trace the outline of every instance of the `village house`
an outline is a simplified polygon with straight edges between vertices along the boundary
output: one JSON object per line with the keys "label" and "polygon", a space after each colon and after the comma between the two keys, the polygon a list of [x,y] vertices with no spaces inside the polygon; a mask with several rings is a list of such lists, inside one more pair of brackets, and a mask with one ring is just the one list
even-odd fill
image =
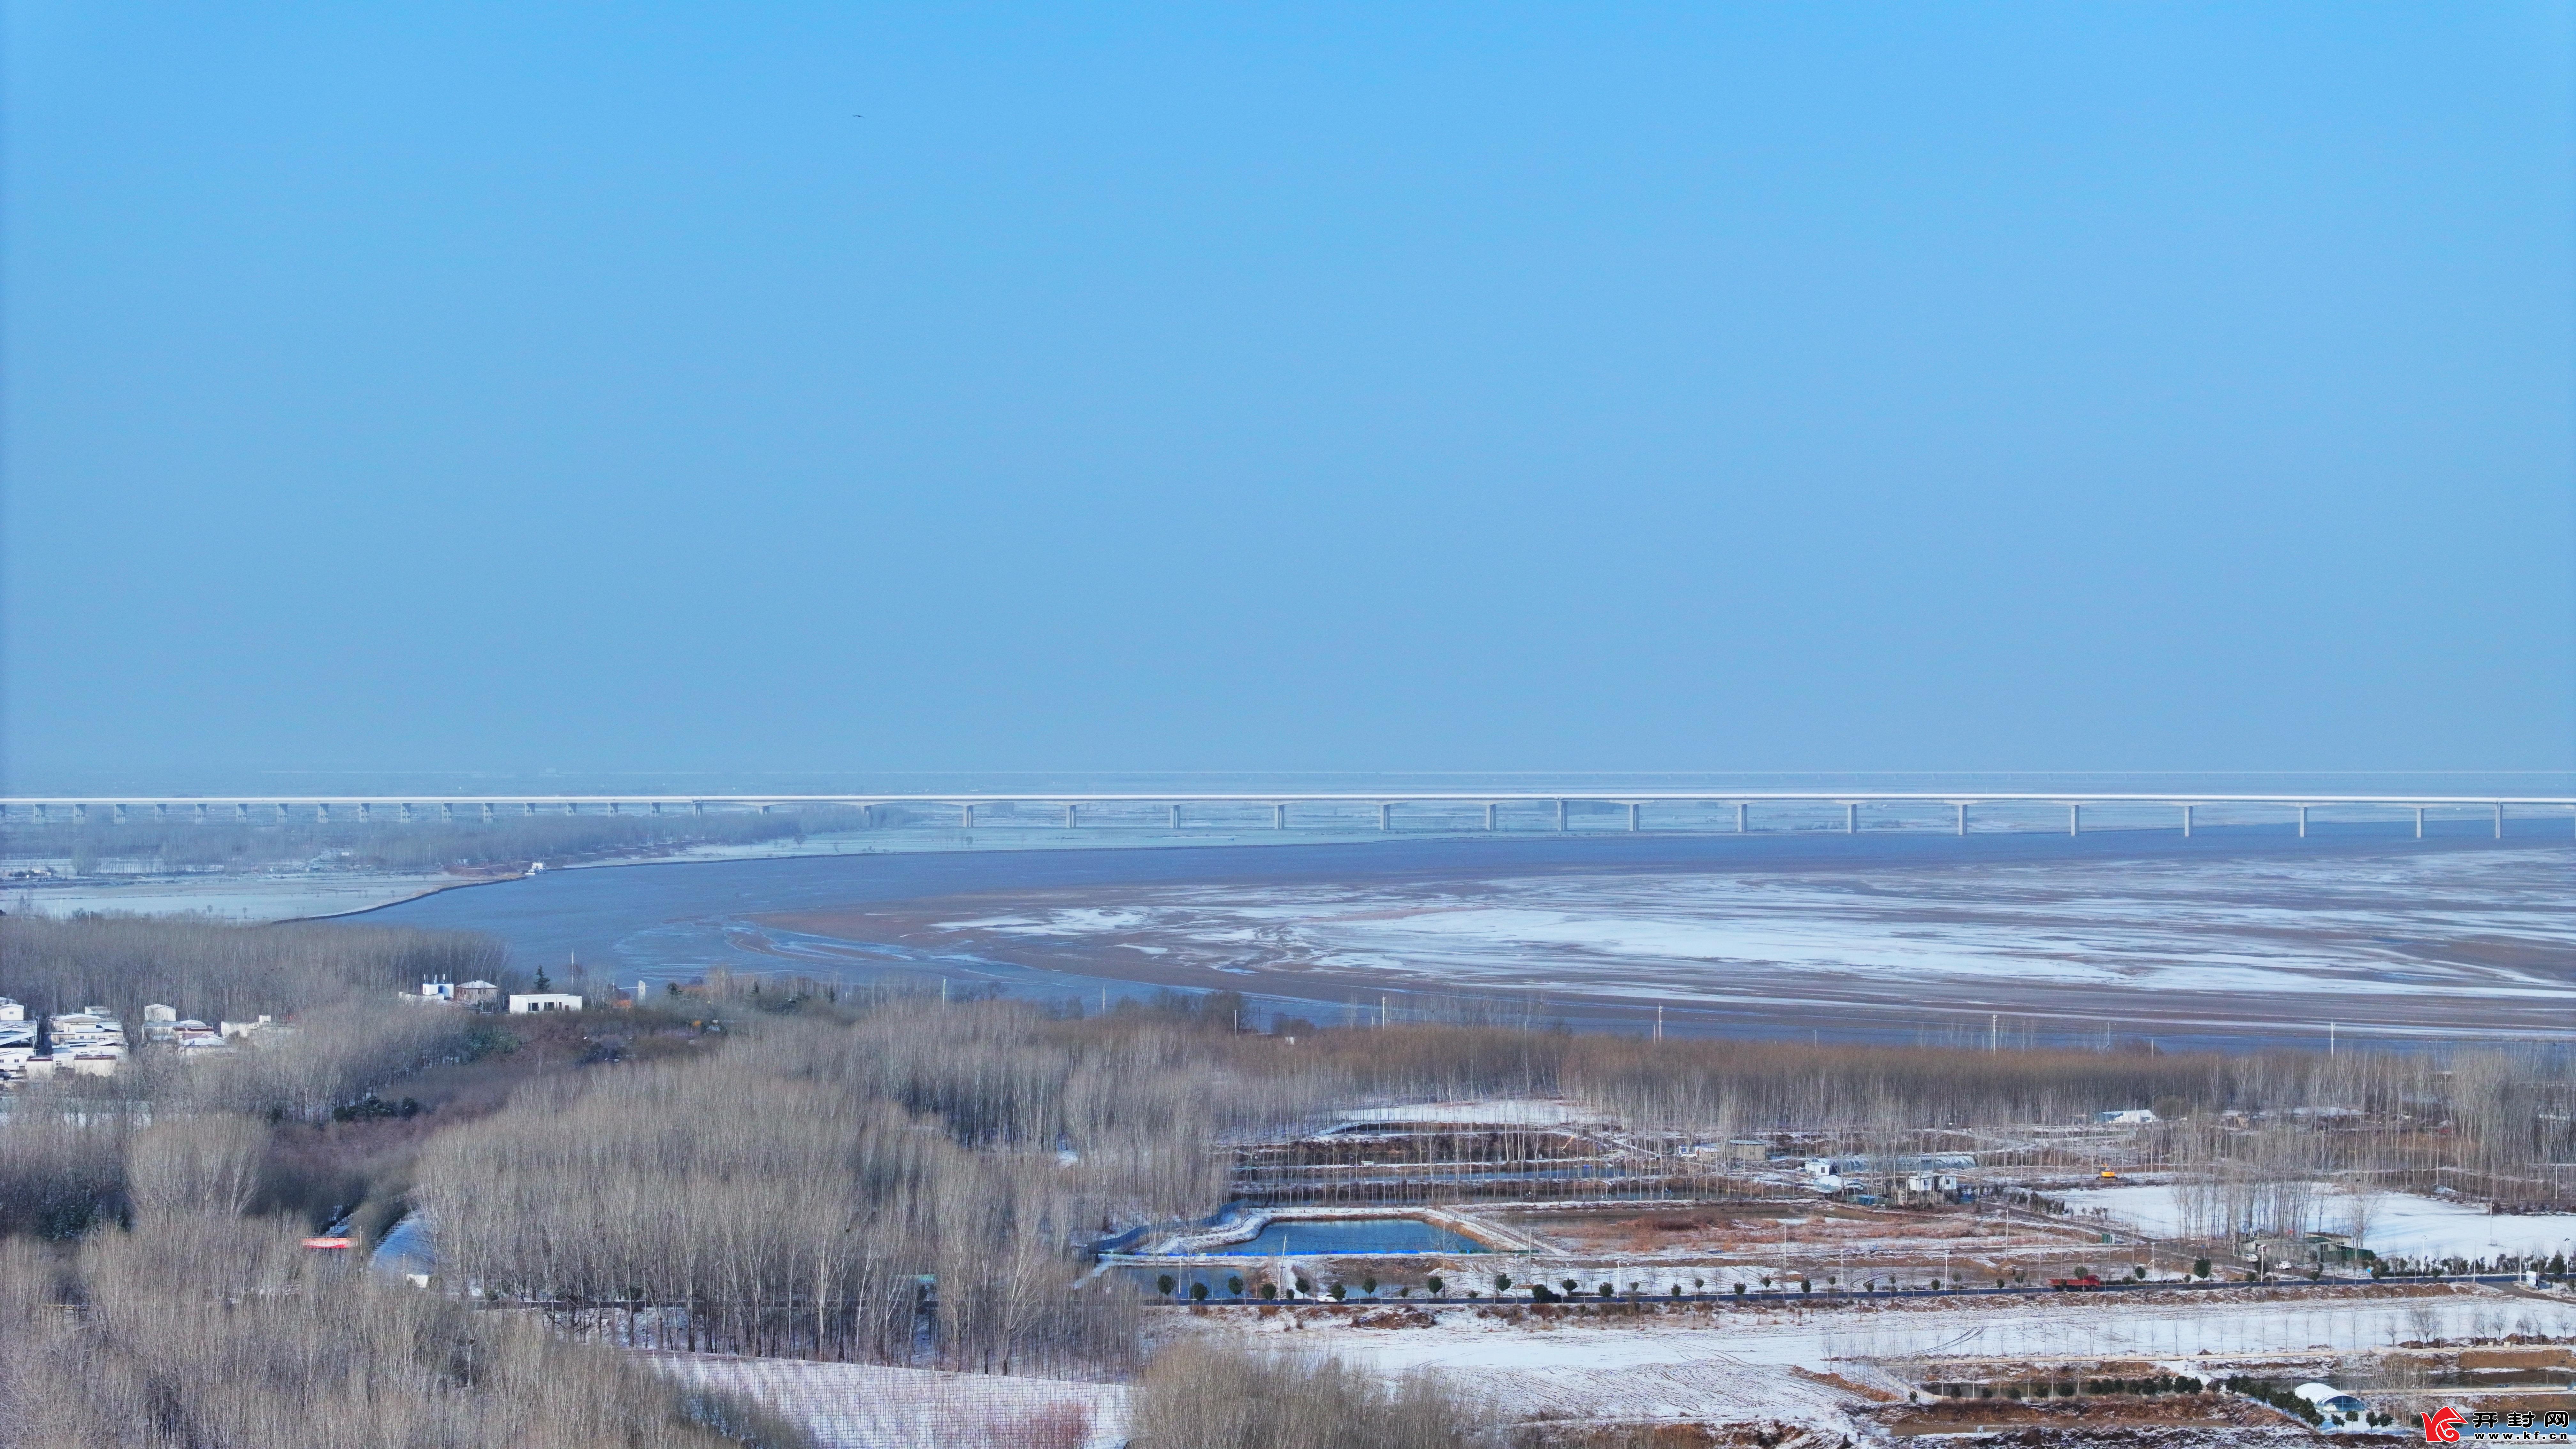
{"label": "village house", "polygon": [[583,1009],[584,998],[577,994],[547,992],[512,994],[508,999],[508,1013],[515,1014],[567,1011],[577,1012]]}

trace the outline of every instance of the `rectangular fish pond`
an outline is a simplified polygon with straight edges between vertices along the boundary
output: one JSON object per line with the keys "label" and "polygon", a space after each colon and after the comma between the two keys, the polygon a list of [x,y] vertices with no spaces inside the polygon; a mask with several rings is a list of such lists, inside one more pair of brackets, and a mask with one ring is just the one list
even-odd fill
{"label": "rectangular fish pond", "polygon": [[1323,1255],[1363,1256],[1430,1253],[1475,1253],[1487,1251],[1485,1245],[1449,1229],[1415,1218],[1273,1219],[1254,1238],[1204,1249],[1208,1255],[1259,1257]]}

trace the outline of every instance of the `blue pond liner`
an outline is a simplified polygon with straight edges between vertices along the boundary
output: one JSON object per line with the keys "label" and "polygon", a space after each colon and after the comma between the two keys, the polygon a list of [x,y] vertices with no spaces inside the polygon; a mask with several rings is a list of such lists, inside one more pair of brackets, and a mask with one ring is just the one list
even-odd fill
{"label": "blue pond liner", "polygon": [[1205,1250],[1214,1255],[1265,1257],[1285,1254],[1308,1255],[1366,1255],[1423,1253],[1472,1253],[1485,1251],[1483,1244],[1453,1231],[1415,1218],[1369,1218],[1359,1219],[1274,1220],[1252,1239]]}

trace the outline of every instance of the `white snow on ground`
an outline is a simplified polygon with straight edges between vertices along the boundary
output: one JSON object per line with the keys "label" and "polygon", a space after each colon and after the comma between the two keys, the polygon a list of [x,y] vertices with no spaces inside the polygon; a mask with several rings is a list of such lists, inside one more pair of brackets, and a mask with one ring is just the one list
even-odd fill
{"label": "white snow on ground", "polygon": [[1597,1115],[1585,1117],[1564,1101],[1544,1099],[1481,1099],[1469,1101],[1402,1105],[1359,1109],[1340,1114],[1343,1124],[1408,1123],[1481,1124],[1529,1126],[1559,1125],[1597,1119]]}
{"label": "white snow on ground", "polygon": [[1306,1350],[1324,1349],[1394,1374],[1418,1367],[1489,1370],[1603,1370],[1715,1361],[1765,1369],[1831,1370],[1842,1360],[1882,1360],[1926,1356],[2143,1357],[2160,1360],[2329,1348],[2366,1349],[2422,1339],[2576,1334],[2576,1301],[2545,1300],[2490,1290],[2461,1289],[2414,1296],[2297,1298],[2271,1302],[2220,1301],[2195,1293],[2026,1299],[1982,1299],[1942,1304],[1723,1314],[1689,1323],[1653,1318],[1535,1329],[1458,1310],[1442,1314],[1437,1328],[1381,1331],[1316,1324],[1280,1341]]}
{"label": "white snow on ground", "polygon": [[1291,1316],[1187,1326],[1182,1331],[1236,1332],[1255,1345],[1298,1354],[1329,1353],[1388,1375],[1432,1369],[1515,1418],[1770,1420],[1848,1433],[1855,1397],[1792,1372],[1829,1373],[1851,1382],[1887,1384],[1880,1363],[1924,1357],[2141,1358],[2181,1365],[2199,1358],[2383,1347],[2407,1341],[2576,1333],[2576,1302],[2546,1301],[2486,1288],[2464,1287],[2368,1297],[2321,1297],[2267,1302],[2174,1293],[2135,1297],[2005,1298],[1824,1309],[1761,1309],[1687,1317],[1505,1320],[1470,1310],[1443,1310],[1432,1328],[1367,1329],[1320,1317],[1290,1331]]}
{"label": "white snow on ground", "polygon": [[[2491,1215],[2480,1205],[2401,1193],[2385,1193],[2371,1203],[2363,1246],[2388,1257],[2491,1259],[2501,1255],[2528,1257],[2576,1252],[2576,1214]],[[2097,1208],[2151,1236],[2178,1235],[2182,1216],[2173,1187],[2140,1185],[2069,1191],[2062,1197],[2079,1212]],[[2316,1226],[2322,1231],[2349,1232],[2352,1222],[2352,1198],[2341,1193],[2323,1192],[2317,1197]]]}
{"label": "white snow on ground", "polygon": [[83,878],[70,883],[11,888],[0,892],[9,913],[65,918],[77,912],[196,916],[235,922],[267,922],[336,915],[373,909],[472,881],[443,873],[298,872],[260,875],[192,875]]}
{"label": "white snow on ground", "polygon": [[1063,1380],[959,1374],[868,1365],[650,1351],[637,1356],[653,1368],[691,1386],[729,1392],[761,1404],[804,1427],[822,1449],[1018,1449],[1036,1440],[1033,1420],[1072,1407],[1089,1420],[1083,1449],[1112,1449],[1126,1440],[1127,1390],[1124,1386]]}

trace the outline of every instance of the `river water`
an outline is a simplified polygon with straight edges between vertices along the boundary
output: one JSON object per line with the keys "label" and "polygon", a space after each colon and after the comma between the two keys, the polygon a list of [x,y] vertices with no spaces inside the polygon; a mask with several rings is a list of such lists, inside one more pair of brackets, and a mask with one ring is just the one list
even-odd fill
{"label": "river water", "polygon": [[[1556,880],[1659,873],[1718,878],[1779,871],[1827,872],[1866,894],[1873,879],[1961,869],[2044,869],[2057,862],[2098,880],[2107,863],[2244,865],[2250,892],[2262,890],[2268,862],[2352,860],[2365,873],[2401,856],[2494,849],[2477,822],[2463,821],[2419,846],[2400,820],[2319,821],[2304,841],[2276,823],[2207,824],[2189,841],[2173,829],[2110,829],[2074,837],[2037,829],[1958,836],[1932,828],[1843,833],[1785,828],[1750,835],[1591,831],[1342,838],[1311,843],[1182,845],[1128,849],[990,848],[949,839],[945,848],[886,851],[865,835],[812,844],[853,852],[790,858],[549,870],[524,880],[450,890],[366,914],[367,922],[487,932],[504,940],[521,970],[542,967],[577,991],[689,980],[720,964],[739,973],[790,970],[855,987],[991,992],[1086,1005],[1152,993],[1138,948],[1056,951],[1041,965],[1019,964],[919,931],[869,930],[868,916],[931,900],[972,913],[1013,911],[1026,899],[1117,901],[1171,889],[1244,896],[1307,887],[1403,890],[1427,883]],[[1886,1038],[1885,1026],[1809,1016],[1673,1021],[1676,1032]],[[1355,994],[1266,977],[1242,983],[1258,1004],[1328,1022],[1348,1013]],[[1551,995],[1550,1017],[1628,1031],[1641,1027],[1634,1001],[1587,1004],[1580,989]],[[2565,821],[2533,821],[2528,848],[2564,854]],[[829,935],[784,928],[776,917],[831,915]],[[2186,1024],[2167,1044],[2185,1045]]]}

